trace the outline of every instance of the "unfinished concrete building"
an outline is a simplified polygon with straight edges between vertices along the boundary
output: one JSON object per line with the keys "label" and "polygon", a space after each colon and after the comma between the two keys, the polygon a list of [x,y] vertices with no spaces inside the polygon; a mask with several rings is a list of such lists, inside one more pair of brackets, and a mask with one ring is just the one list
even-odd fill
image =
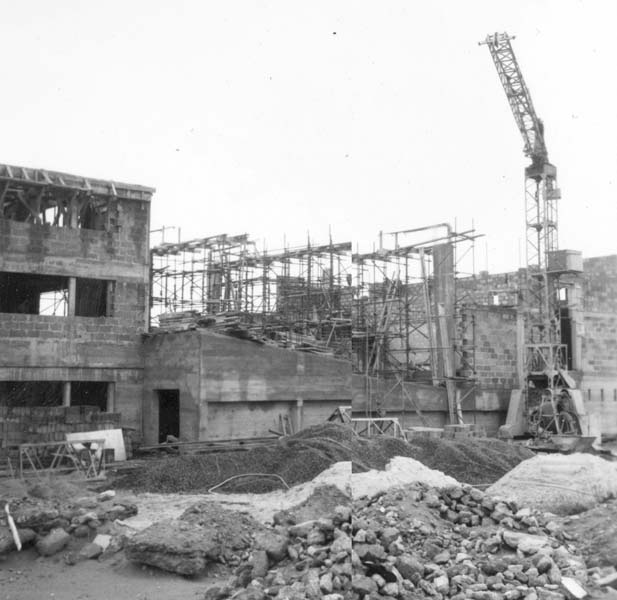
{"label": "unfinished concrete building", "polygon": [[[352,405],[356,416],[396,416],[404,428],[462,422],[479,424],[493,435],[506,417],[512,391],[524,385],[524,335],[529,279],[525,270],[500,275],[476,274],[463,263],[473,252],[474,230],[457,232],[445,224],[397,232],[371,252],[351,254],[351,242],[315,244],[273,252],[258,251],[247,235],[222,235],[157,246],[149,252],[149,211],[153,189],[47,171],[0,165],[0,420],[2,445],[62,439],[66,432],[119,426],[136,432],[146,443],[157,443],[172,435],[186,441],[256,438],[325,421],[338,407]],[[560,270],[561,333],[569,370],[581,390],[588,412],[596,416],[604,433],[617,433],[617,256],[580,260],[580,254],[561,251],[555,259],[579,266]],[[429,240],[408,243],[407,234],[430,231]]]}
{"label": "unfinished concrete building", "polygon": [[0,165],[0,336],[2,347],[0,354],[0,401],[4,443],[53,440],[72,428],[78,428],[86,416],[75,407],[87,405],[127,428],[141,429],[141,400],[143,385],[143,365],[141,336],[147,329],[149,265],[149,224],[150,202],[154,189],[36,169]]}
{"label": "unfinished concrete building", "polygon": [[163,442],[169,434],[185,440],[246,438],[272,435],[272,431],[288,431],[323,422],[340,406],[351,404],[351,370],[350,366],[352,301],[350,243],[311,244],[275,252],[260,252],[246,235],[234,236],[220,235],[186,242],[160,245],[152,249],[152,300],[153,328],[145,340],[144,435],[147,443]]}
{"label": "unfinished concrete building", "polygon": [[[535,302],[526,269],[504,274],[466,274],[457,266],[456,247],[462,239],[450,230],[445,241],[438,238],[436,244],[389,245],[369,254],[353,256],[359,272],[358,296],[354,322],[353,405],[356,416],[386,416],[399,419],[403,427],[441,427],[449,423],[476,424],[493,436],[504,423],[514,391],[524,389],[526,384],[525,328],[531,304]],[[614,347],[617,342],[617,306],[614,301],[617,282],[617,256],[582,259],[580,252],[561,250],[551,255],[551,273],[558,278],[560,333],[568,371],[580,392],[593,429],[606,435],[617,435],[617,360]],[[361,282],[367,268],[376,273],[368,286]],[[420,263],[419,275],[412,272],[410,262]]]}

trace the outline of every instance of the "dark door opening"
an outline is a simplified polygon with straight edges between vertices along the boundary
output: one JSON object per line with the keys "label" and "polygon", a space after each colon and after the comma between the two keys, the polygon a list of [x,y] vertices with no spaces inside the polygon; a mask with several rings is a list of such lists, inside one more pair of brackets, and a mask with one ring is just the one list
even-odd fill
{"label": "dark door opening", "polygon": [[179,390],[158,390],[159,416],[159,443],[164,443],[169,435],[179,438],[180,434],[180,417]]}

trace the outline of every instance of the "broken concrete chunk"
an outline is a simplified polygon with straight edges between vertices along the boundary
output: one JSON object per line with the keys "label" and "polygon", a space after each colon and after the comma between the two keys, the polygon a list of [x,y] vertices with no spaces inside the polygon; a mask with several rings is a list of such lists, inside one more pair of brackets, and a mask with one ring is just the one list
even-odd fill
{"label": "broken concrete chunk", "polygon": [[257,547],[264,550],[273,562],[278,562],[282,560],[286,557],[287,553],[288,540],[282,536],[270,531],[265,531],[259,532],[255,535],[255,542]]}
{"label": "broken concrete chunk", "polygon": [[104,552],[109,546],[111,542],[111,536],[106,534],[97,534],[94,539],[93,542],[101,547]]}
{"label": "broken concrete chunk", "polygon": [[581,600],[588,595],[584,588],[574,579],[570,577],[563,576],[561,580],[561,584],[564,589],[569,595],[571,597],[577,600]]}
{"label": "broken concrete chunk", "polygon": [[518,549],[527,554],[536,554],[541,549],[549,544],[549,541],[547,537],[506,530],[502,531],[502,538],[505,544],[514,549]]}
{"label": "broken concrete chunk", "polygon": [[[9,527],[4,526],[0,526],[0,554],[4,554],[16,550],[16,547],[13,535]],[[36,534],[32,529],[26,528],[19,528],[18,530],[19,537],[23,547],[24,546],[36,538]]]}
{"label": "broken concrete chunk", "polygon": [[82,508],[89,509],[97,508],[98,502],[96,497],[90,496],[86,496],[78,498],[74,501],[74,504]]}
{"label": "broken concrete chunk", "polygon": [[408,554],[404,554],[396,558],[396,568],[404,579],[411,580],[415,574],[422,577],[424,573],[424,565],[412,555]]}
{"label": "broken concrete chunk", "polygon": [[265,550],[257,550],[253,553],[252,570],[251,576],[254,578],[263,577],[267,575],[269,567],[269,563],[267,554]]}
{"label": "broken concrete chunk", "polygon": [[94,559],[99,557],[103,553],[103,548],[97,544],[93,542],[91,542],[82,547],[78,554],[79,558],[86,559]]}
{"label": "broken concrete chunk", "polygon": [[115,497],[117,495],[116,494],[115,490],[107,490],[98,494],[97,499],[100,502],[106,501],[111,499]]}
{"label": "broken concrete chunk", "polygon": [[74,536],[80,538],[86,537],[90,534],[91,530],[87,525],[79,525],[74,529],[73,534]]}
{"label": "broken concrete chunk", "polygon": [[36,548],[39,553],[44,556],[50,556],[57,553],[65,547],[69,541],[71,536],[67,532],[59,528],[50,530],[49,534],[39,540],[36,545]]}
{"label": "broken concrete chunk", "polygon": [[377,584],[370,578],[361,574],[360,576],[355,576],[352,580],[352,587],[353,591],[357,593],[361,598],[377,592]]}

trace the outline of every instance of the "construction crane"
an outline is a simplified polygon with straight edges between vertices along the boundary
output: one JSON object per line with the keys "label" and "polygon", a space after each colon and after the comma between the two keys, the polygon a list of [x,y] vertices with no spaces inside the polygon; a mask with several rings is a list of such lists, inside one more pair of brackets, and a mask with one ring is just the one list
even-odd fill
{"label": "construction crane", "polygon": [[579,435],[587,422],[581,395],[574,380],[568,373],[567,344],[562,343],[560,316],[562,305],[560,300],[561,276],[576,272],[558,250],[558,201],[561,195],[557,182],[557,168],[549,162],[543,123],[536,112],[511,44],[514,37],[504,33],[489,34],[480,44],[488,47],[516,123],[524,142],[524,154],[532,161],[525,169],[526,264],[525,299],[523,307],[525,322],[525,376],[518,398],[513,393],[506,423],[513,434],[530,434],[537,438],[552,435]]}

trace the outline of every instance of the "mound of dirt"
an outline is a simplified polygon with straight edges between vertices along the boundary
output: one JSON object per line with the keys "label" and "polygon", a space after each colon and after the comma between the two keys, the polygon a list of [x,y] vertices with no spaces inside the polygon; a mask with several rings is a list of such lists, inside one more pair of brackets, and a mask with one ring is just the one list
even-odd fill
{"label": "mound of dirt", "polygon": [[349,504],[350,500],[340,489],[332,485],[321,485],[316,487],[312,494],[301,503],[286,510],[280,511],[275,515],[275,520],[282,522],[288,521],[298,523],[321,518],[326,514],[333,513],[337,506],[344,506]]}
{"label": "mound of dirt", "polygon": [[574,539],[584,555],[588,567],[612,567],[617,564],[617,501],[613,501],[603,504],[581,514],[568,517],[563,520],[564,530]]}
{"label": "mound of dirt", "polygon": [[[273,444],[239,452],[226,452],[186,456],[176,456],[147,461],[138,471],[128,474],[116,482],[117,486],[145,492],[204,492],[225,482],[217,491],[232,493],[262,493],[309,481],[335,463],[355,460],[355,445],[362,442],[354,432],[344,425],[326,424],[309,428],[293,436],[282,438]],[[266,477],[262,475],[274,475],[279,477]]]}
{"label": "mound of dirt", "polygon": [[588,454],[577,453],[568,455],[557,454],[551,455],[540,455],[523,462],[490,487],[486,493],[524,503],[532,507],[562,515],[575,514],[589,509],[606,500],[617,496],[617,465],[601,458]]}
{"label": "mound of dirt", "polygon": [[[230,493],[262,493],[309,481],[332,465],[339,462],[351,462],[353,473],[364,472],[374,469],[383,470],[391,459],[397,456],[413,458],[431,469],[438,470],[464,483],[477,484],[493,483],[523,460],[535,455],[525,448],[496,440],[470,438],[461,440],[418,438],[408,443],[403,440],[389,437],[361,438],[346,424],[326,423],[305,429],[292,436],[282,438],[272,444],[240,452],[226,452],[186,456],[175,456],[147,461],[141,469],[125,476],[116,482],[117,486],[145,492],[204,492],[224,482],[216,491]],[[250,474],[269,474],[275,476],[265,477]]]}
{"label": "mound of dirt", "polygon": [[497,439],[477,438],[467,438],[454,440],[420,437],[414,438],[408,443],[400,439],[385,437],[376,437],[366,441],[366,446],[359,454],[372,468],[383,469],[391,458],[398,456],[413,458],[428,467],[450,476],[462,483],[477,485],[493,483],[521,462],[534,456],[533,452],[522,446],[508,443]]}

